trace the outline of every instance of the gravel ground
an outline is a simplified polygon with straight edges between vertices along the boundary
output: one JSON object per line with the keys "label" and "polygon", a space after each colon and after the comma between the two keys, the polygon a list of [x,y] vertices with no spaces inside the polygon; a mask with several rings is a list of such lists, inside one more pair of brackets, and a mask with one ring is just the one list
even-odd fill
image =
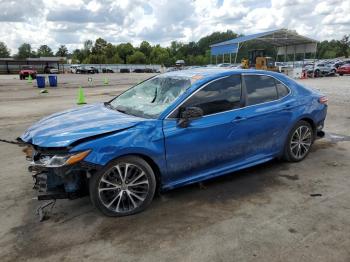
{"label": "gravel ground", "polygon": [[[309,156],[300,163],[289,163],[274,161],[206,182],[201,187],[194,185],[170,191],[155,199],[149,209],[135,216],[120,218],[106,218],[92,208],[88,198],[71,201],[58,201],[49,220],[40,223],[34,213],[39,203],[31,198],[36,195],[32,190],[32,179],[26,169],[27,164],[20,148],[10,144],[1,143],[0,158],[2,165],[0,172],[0,255],[1,261],[97,261],[290,261],[350,261],[350,172],[350,76],[300,80],[304,84],[322,91],[329,99],[329,108],[325,129],[327,136],[323,139],[316,141]],[[0,76],[0,139],[12,139],[18,136],[31,124],[46,115],[76,106],[77,86],[83,86],[88,103],[108,100],[131,85],[152,76],[152,74],[133,74],[94,74],[91,86],[86,75],[59,75],[59,88],[48,88],[49,94],[40,94],[40,90],[14,76]],[[108,86],[103,84],[105,76],[109,82]]]}

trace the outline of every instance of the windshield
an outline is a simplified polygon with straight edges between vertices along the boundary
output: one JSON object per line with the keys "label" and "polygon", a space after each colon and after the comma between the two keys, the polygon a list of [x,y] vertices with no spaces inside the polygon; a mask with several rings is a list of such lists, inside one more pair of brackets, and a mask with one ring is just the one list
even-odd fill
{"label": "windshield", "polygon": [[174,76],[157,76],[139,84],[128,90],[110,102],[110,106],[117,110],[127,114],[149,118],[156,118],[177,98],[191,85],[191,79],[186,77]]}

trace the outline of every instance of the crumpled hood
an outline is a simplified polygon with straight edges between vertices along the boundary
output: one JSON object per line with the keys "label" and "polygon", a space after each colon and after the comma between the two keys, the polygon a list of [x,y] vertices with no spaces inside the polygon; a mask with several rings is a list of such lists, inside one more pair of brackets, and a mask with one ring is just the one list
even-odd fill
{"label": "crumpled hood", "polygon": [[106,107],[102,104],[94,104],[81,107],[57,113],[54,114],[41,120],[26,130],[24,134],[20,137],[23,141],[42,147],[65,147],[81,139],[129,128],[146,119],[124,114]]}

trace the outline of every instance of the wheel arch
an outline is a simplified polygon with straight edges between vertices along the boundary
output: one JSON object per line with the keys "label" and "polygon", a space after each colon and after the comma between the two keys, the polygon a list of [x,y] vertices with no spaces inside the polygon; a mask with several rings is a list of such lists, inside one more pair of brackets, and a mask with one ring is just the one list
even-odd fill
{"label": "wheel arch", "polygon": [[117,159],[119,159],[123,157],[127,157],[131,156],[138,157],[142,159],[148,163],[152,169],[154,173],[156,180],[156,192],[160,192],[162,187],[161,186],[162,184],[160,167],[158,165],[152,158],[144,154],[138,153],[128,153],[130,154],[126,154],[120,155],[110,160],[106,165],[107,165],[111,162]]}
{"label": "wheel arch", "polygon": [[314,136],[316,133],[316,125],[313,119],[309,117],[304,117],[300,119],[299,118],[298,122],[300,121],[304,121],[308,122],[311,126],[313,130]]}

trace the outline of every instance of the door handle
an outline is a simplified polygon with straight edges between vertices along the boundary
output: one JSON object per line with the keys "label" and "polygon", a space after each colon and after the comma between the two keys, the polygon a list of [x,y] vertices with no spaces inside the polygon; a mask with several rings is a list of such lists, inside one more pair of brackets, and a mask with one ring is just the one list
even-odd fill
{"label": "door handle", "polygon": [[231,121],[235,123],[242,121],[246,119],[245,117],[237,116]]}

